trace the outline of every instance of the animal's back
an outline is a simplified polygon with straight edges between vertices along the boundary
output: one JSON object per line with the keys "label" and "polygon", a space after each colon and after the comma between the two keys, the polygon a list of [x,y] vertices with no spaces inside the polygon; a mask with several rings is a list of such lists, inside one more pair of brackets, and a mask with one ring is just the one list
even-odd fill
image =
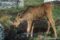
{"label": "animal's back", "polygon": [[41,18],[45,16],[46,16],[46,15],[45,11],[49,9],[50,9],[51,5],[49,4],[41,4],[43,5],[35,6],[31,6],[27,8],[29,9],[27,9],[23,12],[24,14],[20,17],[25,19],[28,20],[36,20],[36,18]]}
{"label": "animal's back", "polygon": [[35,7],[30,7],[25,13],[22,17],[23,18],[27,18],[28,20],[28,18],[33,20],[34,19],[39,18],[37,17],[42,17],[44,14],[44,7],[43,6],[41,7],[42,6],[39,6]]}

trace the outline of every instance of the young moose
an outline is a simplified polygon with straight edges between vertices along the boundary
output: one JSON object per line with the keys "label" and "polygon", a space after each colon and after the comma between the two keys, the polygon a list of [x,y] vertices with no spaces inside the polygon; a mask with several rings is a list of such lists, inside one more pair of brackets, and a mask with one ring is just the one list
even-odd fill
{"label": "young moose", "polygon": [[37,6],[31,7],[33,6],[28,7],[28,9],[23,12],[24,14],[22,16],[18,15],[17,16],[13,23],[14,26],[17,27],[18,27],[19,24],[25,20],[25,22],[26,20],[28,24],[27,29],[27,37],[31,32],[31,36],[32,36],[33,28],[32,21],[34,20],[38,20],[38,18],[43,18],[44,17],[48,19],[48,28],[47,32],[48,34],[50,27],[50,23],[51,25],[51,26],[53,29],[55,37],[57,38],[57,34],[55,26],[55,23],[52,16],[52,7],[51,3],[45,3],[39,6]]}

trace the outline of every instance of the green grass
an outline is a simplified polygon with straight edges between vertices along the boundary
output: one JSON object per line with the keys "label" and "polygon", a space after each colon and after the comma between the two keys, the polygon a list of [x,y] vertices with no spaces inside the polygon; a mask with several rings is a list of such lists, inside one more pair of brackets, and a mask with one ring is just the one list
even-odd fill
{"label": "green grass", "polygon": [[53,10],[53,13],[54,19],[60,19],[60,6],[55,6]]}
{"label": "green grass", "polygon": [[25,0],[25,4],[26,6],[31,5],[39,5],[44,2],[42,1],[44,0]]}

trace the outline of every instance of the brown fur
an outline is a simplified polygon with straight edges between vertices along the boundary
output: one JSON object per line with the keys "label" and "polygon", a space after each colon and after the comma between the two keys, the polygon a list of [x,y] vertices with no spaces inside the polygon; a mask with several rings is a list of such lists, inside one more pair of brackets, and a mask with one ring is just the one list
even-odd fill
{"label": "brown fur", "polygon": [[38,20],[40,18],[47,18],[48,20],[48,28],[47,32],[48,34],[50,27],[50,23],[52,27],[55,35],[55,37],[57,37],[56,28],[55,27],[55,23],[52,16],[52,7],[51,3],[46,3],[39,6],[35,6],[33,8],[32,6],[28,7],[28,9],[27,10],[22,13],[24,13],[23,16],[18,16],[18,14],[14,22],[13,23],[14,26],[17,27],[18,27],[18,26],[22,21],[26,20],[28,24],[27,31],[28,34],[27,35],[28,37],[29,33],[32,33],[33,28],[32,21],[34,20]]}

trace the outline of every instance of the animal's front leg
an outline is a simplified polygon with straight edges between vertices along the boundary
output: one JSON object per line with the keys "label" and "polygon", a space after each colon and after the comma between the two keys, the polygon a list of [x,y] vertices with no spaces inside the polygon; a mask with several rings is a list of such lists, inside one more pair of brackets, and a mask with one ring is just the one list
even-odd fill
{"label": "animal's front leg", "polygon": [[31,39],[33,37],[33,33],[34,25],[34,23],[31,29]]}
{"label": "animal's front leg", "polygon": [[28,21],[26,22],[28,22],[27,31],[27,36],[28,38],[32,27],[32,21],[30,20]]}

